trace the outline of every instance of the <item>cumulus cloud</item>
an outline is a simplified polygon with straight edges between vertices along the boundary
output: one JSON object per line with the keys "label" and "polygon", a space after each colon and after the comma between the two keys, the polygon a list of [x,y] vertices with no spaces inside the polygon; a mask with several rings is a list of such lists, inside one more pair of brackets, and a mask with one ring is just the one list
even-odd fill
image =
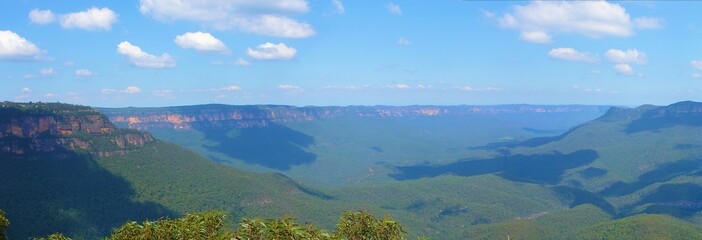
{"label": "cumulus cloud", "polygon": [[85,69],[79,69],[75,71],[75,75],[78,76],[83,77],[92,76],[93,74],[93,72],[89,70]]}
{"label": "cumulus cloud", "polygon": [[26,87],[25,87],[20,90],[24,93],[29,93],[33,91],[29,88],[27,87]]}
{"label": "cumulus cloud", "polygon": [[21,37],[17,34],[11,31],[0,31],[0,59],[11,60],[37,60],[42,58],[41,50],[33,43]]}
{"label": "cumulus cloud", "polygon": [[124,92],[130,94],[140,93],[142,91],[139,87],[133,86],[129,86],[125,88]]}
{"label": "cumulus cloud", "polygon": [[39,24],[48,24],[54,22],[56,18],[52,11],[50,10],[41,10],[35,9],[29,12],[29,18],[32,23]]}
{"label": "cumulus cloud", "polygon": [[545,32],[541,31],[522,31],[519,37],[523,40],[535,43],[550,43],[551,41],[551,36]]}
{"label": "cumulus cloud", "polygon": [[141,0],[139,6],[140,12],[145,15],[149,15],[160,21],[167,21],[184,20],[196,22],[219,29],[233,29],[249,33],[278,37],[301,38],[312,36],[315,32],[311,25],[297,21],[287,16],[293,14],[305,13],[310,9],[306,0],[273,0],[251,1],[209,0]]}
{"label": "cumulus cloud", "polygon": [[409,40],[403,37],[401,37],[397,42],[397,44],[404,45],[409,45],[412,43]]}
{"label": "cumulus cloud", "polygon": [[605,53],[605,57],[610,61],[616,63],[630,63],[643,64],[647,63],[647,58],[645,53],[641,52],[636,49],[629,49],[625,51],[617,49],[610,49]]}
{"label": "cumulus cloud", "polygon": [[388,11],[393,14],[399,15],[403,13],[402,12],[400,6],[394,3],[391,2],[385,5],[385,6]]}
{"label": "cumulus cloud", "polygon": [[40,70],[40,74],[43,76],[50,76],[56,74],[56,71],[52,68],[48,68],[46,69],[42,69]]}
{"label": "cumulus cloud", "polygon": [[248,47],[247,54],[255,59],[264,60],[285,60],[293,58],[296,55],[297,51],[295,48],[289,47],[282,43],[275,44],[268,42],[257,46],[255,50]]}
{"label": "cumulus cloud", "polygon": [[622,63],[614,65],[614,69],[619,73],[627,75],[632,75],[634,72],[633,68],[628,64],[625,63]]}
{"label": "cumulus cloud", "polygon": [[52,98],[57,97],[57,95],[53,93],[47,93],[43,96],[46,98]]}
{"label": "cumulus cloud", "polygon": [[572,61],[577,61],[589,63],[593,63],[598,61],[597,57],[594,56],[588,52],[580,52],[572,48],[556,48],[549,51],[548,56],[552,58],[557,59]]}
{"label": "cumulus cloud", "polygon": [[174,41],[179,47],[186,49],[193,49],[204,52],[211,52],[224,53],[229,52],[229,48],[221,41],[213,36],[209,33],[201,32],[187,32],[181,35],[177,35]]}
{"label": "cumulus cloud", "polygon": [[660,21],[647,18],[639,18],[632,21],[625,8],[618,4],[604,1],[535,1],[525,5],[518,5],[514,7],[512,12],[503,15],[498,19],[501,27],[516,29],[521,32],[521,38],[526,41],[538,43],[550,42],[553,33],[575,33],[594,38],[599,38],[608,36],[625,37],[633,34],[633,27],[644,29],[655,28]]}
{"label": "cumulus cloud", "polygon": [[693,73],[691,76],[694,78],[701,78],[702,76],[700,73]]}
{"label": "cumulus cloud", "polygon": [[301,92],[305,90],[299,86],[286,84],[281,84],[283,85],[278,85],[277,88],[283,90],[294,92]]}
{"label": "cumulus cloud", "polygon": [[127,57],[127,58],[131,64],[137,67],[152,68],[166,68],[175,67],[176,63],[174,59],[169,55],[165,53],[160,56],[156,56],[142,51],[139,47],[134,45],[127,41],[124,41],[119,44],[117,48],[117,52]]}
{"label": "cumulus cloud", "polygon": [[336,10],[336,12],[340,14],[344,14],[345,12],[345,8],[341,0],[332,0],[332,4],[333,4]]}
{"label": "cumulus cloud", "polygon": [[692,67],[696,68],[697,69],[702,70],[702,60],[692,60],[690,63]]}
{"label": "cumulus cloud", "polygon": [[85,11],[78,12],[66,14],[59,17],[59,21],[60,25],[64,28],[78,28],[88,30],[111,30],[113,24],[117,22],[117,14],[108,8],[99,8],[93,7]]}

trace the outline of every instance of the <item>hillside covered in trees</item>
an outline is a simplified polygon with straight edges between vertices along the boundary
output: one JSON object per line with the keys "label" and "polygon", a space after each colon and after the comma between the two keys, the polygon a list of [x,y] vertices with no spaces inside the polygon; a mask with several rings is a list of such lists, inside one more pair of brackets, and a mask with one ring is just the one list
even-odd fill
{"label": "hillside covered in trees", "polygon": [[[613,108],[601,117],[578,126],[560,135],[519,140],[504,139],[452,153],[463,157],[452,160],[397,162],[385,165],[389,172],[373,181],[334,186],[310,183],[275,172],[249,172],[206,158],[200,154],[137,130],[120,129],[94,108],[62,104],[5,102],[0,112],[0,181],[0,205],[11,222],[10,227],[0,221],[11,240],[46,236],[58,232],[75,239],[107,237],[117,229],[161,229],[193,216],[217,216],[224,224],[217,233],[234,234],[242,225],[241,219],[263,218],[255,224],[306,227],[309,222],[317,229],[337,229],[339,213],[353,209],[363,209],[366,215],[390,215],[400,223],[407,239],[425,236],[437,239],[489,239],[509,237],[513,239],[619,239],[623,236],[693,239],[700,235],[699,198],[699,135],[702,131],[699,103],[685,102],[663,107],[647,106],[633,109]],[[309,146],[296,146],[312,152],[316,144],[331,143],[348,150],[336,152],[337,161],[352,159],[353,150],[375,141],[415,147],[412,151],[455,147],[436,145],[430,141],[419,144],[424,136],[439,133],[424,123],[447,120],[407,118],[393,122],[401,122],[399,134],[408,140],[391,141],[392,134],[373,141],[371,134],[378,129],[393,127],[386,120],[348,119],[276,126],[277,130],[255,129],[250,132],[234,129],[219,141],[206,143],[221,148],[242,144],[240,137],[264,139],[292,129],[313,137]],[[328,129],[341,122],[353,123],[352,129],[364,129],[363,121],[373,122],[368,128],[345,139],[313,129]],[[423,135],[413,136],[401,131],[420,128]],[[381,156],[390,148],[385,146],[370,150]],[[227,215],[217,213],[189,214],[214,209],[223,210]],[[267,141],[254,141],[251,146],[266,146]],[[284,216],[294,216],[301,224],[296,225]],[[327,174],[333,174],[332,167],[321,169]],[[459,134],[441,141],[459,138]],[[285,162],[285,154],[276,157]],[[450,121],[462,122],[459,117]],[[473,142],[490,142],[484,139]]]}

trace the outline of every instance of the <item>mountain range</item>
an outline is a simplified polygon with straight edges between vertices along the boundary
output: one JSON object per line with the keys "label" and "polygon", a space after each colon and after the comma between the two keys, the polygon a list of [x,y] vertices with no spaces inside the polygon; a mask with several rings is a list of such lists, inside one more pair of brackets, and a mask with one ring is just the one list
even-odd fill
{"label": "mountain range", "polygon": [[181,107],[101,109],[57,103],[2,103],[0,114],[0,181],[0,206],[12,222],[7,234],[13,239],[40,236],[59,231],[75,238],[95,238],[128,220],[152,219],[210,209],[222,209],[231,213],[231,223],[244,216],[276,217],[290,215],[328,227],[344,209],[365,209],[377,214],[390,214],[406,226],[410,235],[424,235],[439,239],[529,239],[658,238],[695,239],[702,235],[702,220],[698,213],[702,208],[702,103],[685,101],[665,106],[644,105],[640,107],[503,105],[499,106],[416,106],[400,107],[378,106],[322,107],[201,105]]}

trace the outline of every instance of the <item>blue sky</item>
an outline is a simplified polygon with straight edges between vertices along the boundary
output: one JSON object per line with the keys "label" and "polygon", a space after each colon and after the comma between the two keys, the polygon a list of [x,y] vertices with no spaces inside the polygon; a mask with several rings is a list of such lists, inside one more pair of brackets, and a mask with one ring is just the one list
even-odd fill
{"label": "blue sky", "polygon": [[57,1],[11,0],[3,2],[0,13],[0,96],[7,101],[55,101],[104,107],[187,105],[213,103],[238,104],[333,105],[494,104],[522,103],[537,104],[613,104],[617,105],[666,104],[684,100],[702,100],[702,23],[702,1],[626,1],[618,2],[580,1],[562,2],[496,1],[264,0],[152,0],[130,1]]}

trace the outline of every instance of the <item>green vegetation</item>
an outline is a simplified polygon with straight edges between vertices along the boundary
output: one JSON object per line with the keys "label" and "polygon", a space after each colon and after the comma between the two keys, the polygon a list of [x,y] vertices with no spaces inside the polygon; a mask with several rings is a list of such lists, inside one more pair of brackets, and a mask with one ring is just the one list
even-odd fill
{"label": "green vegetation", "polygon": [[575,208],[556,212],[544,212],[520,219],[506,221],[501,223],[477,225],[469,227],[465,234],[465,238],[472,239],[506,239],[508,235],[512,239],[572,239],[580,229],[602,222],[610,221],[611,217],[607,213],[592,205],[582,205]]}
{"label": "green vegetation", "polygon": [[621,239],[625,240],[632,239],[702,239],[702,232],[697,228],[691,224],[669,216],[661,215],[644,214],[629,217],[608,222],[601,223],[587,228],[578,233],[576,239]]}
{"label": "green vegetation", "polygon": [[644,214],[620,219],[612,220],[607,213],[591,205],[583,205],[569,210],[553,213],[547,213],[528,219],[523,219],[508,221],[501,223],[482,225],[478,225],[468,228],[465,238],[472,239],[503,239],[507,238],[516,239],[625,239],[702,239],[702,232],[692,224],[669,216]]}
{"label": "green vegetation", "polygon": [[[135,240],[168,239],[223,239],[233,240],[256,239],[300,239],[339,240],[343,239],[354,240],[396,240],[403,239],[404,232],[403,227],[389,216],[381,220],[364,211],[354,212],[344,212],[340,218],[335,232],[329,232],[322,230],[311,224],[303,226],[297,223],[293,218],[285,217],[278,219],[242,219],[235,230],[223,229],[225,221],[225,214],[219,210],[186,215],[180,218],[174,219],[163,218],[157,221],[145,221],[140,224],[134,221],[129,222],[114,230],[105,240],[122,240],[126,239]],[[71,239],[59,233],[55,233],[43,238],[35,238],[35,240],[69,240]]]}
{"label": "green vegetation", "polygon": [[6,240],[7,238],[5,234],[5,230],[10,226],[10,223],[6,216],[5,212],[0,209],[0,240]]}
{"label": "green vegetation", "polygon": [[[702,131],[694,120],[673,125],[658,122],[654,130],[631,126],[654,107],[624,115],[609,115],[576,128],[561,136],[514,142],[499,140],[501,135],[518,133],[514,127],[498,130],[504,123],[489,117],[469,121],[458,118],[372,119],[339,118],[252,129],[173,131],[156,133],[164,139],[177,141],[230,166],[214,162],[179,146],[161,141],[148,142],[142,147],[115,148],[114,139],[144,134],[135,130],[121,130],[100,134],[74,134],[69,137],[91,142],[95,147],[85,151],[67,150],[40,154],[32,152],[26,154],[0,153],[0,175],[6,184],[0,184],[0,205],[14,221],[7,233],[11,239],[44,236],[58,231],[75,238],[95,238],[108,235],[114,228],[129,220],[146,222],[124,226],[128,229],[156,229],[158,225],[148,219],[186,217],[188,212],[221,209],[231,214],[222,221],[231,230],[238,219],[260,217],[270,220],[246,220],[248,230],[265,234],[324,234],[322,230],[299,224],[286,216],[292,216],[323,229],[335,228],[336,214],[347,209],[361,209],[376,215],[392,215],[405,226],[408,236],[426,235],[437,239],[492,238],[561,239],[565,236],[605,238],[640,227],[674,229],[685,236],[696,236],[694,226],[682,221],[672,222],[657,215],[662,225],[646,225],[653,220],[630,218],[612,219],[646,213],[667,214],[702,226],[702,218],[698,214],[702,200],[702,140],[698,138]],[[363,215],[346,215],[350,222],[367,222],[360,225],[347,224],[346,230],[356,232],[371,226],[383,226],[387,235],[397,231],[389,221],[365,221]],[[238,164],[264,172],[270,166],[294,177],[276,173],[253,173],[232,168]],[[401,181],[393,179],[408,169],[419,170]],[[18,139],[14,144],[29,144],[46,136]],[[521,139],[543,132],[522,129]],[[265,165],[255,163],[271,157],[278,159]],[[281,151],[267,155],[256,152],[277,150]],[[286,156],[305,161],[287,162]],[[336,179],[319,185],[318,179]],[[263,224],[277,230],[260,230]],[[99,156],[98,151],[116,152]],[[232,156],[248,158],[242,162]],[[162,221],[177,225],[177,220]],[[58,240],[63,235],[48,235]]]}

